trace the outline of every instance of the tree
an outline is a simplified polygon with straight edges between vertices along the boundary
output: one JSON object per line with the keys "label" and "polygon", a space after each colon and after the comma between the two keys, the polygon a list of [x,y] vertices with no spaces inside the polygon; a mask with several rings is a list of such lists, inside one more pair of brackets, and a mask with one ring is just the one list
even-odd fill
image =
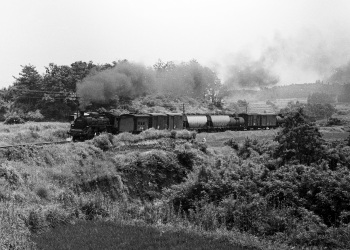
{"label": "tree", "polygon": [[154,64],[153,67],[157,73],[161,73],[162,72],[171,70],[175,68],[176,66],[174,62],[172,61],[164,62],[160,59],[158,59],[157,63]]}
{"label": "tree", "polygon": [[326,118],[327,120],[334,114],[336,110],[331,103],[325,103],[323,104],[319,103],[317,104],[308,104],[306,107],[306,111],[308,114],[310,116],[318,118]]}
{"label": "tree", "polygon": [[312,93],[312,94],[308,96],[307,100],[308,104],[327,104],[334,103],[335,101],[335,97],[332,95],[326,93],[322,93],[316,92],[317,93]]}
{"label": "tree", "polygon": [[344,84],[343,87],[342,95],[341,93],[338,97],[338,101],[341,102],[350,102],[350,84],[348,83],[349,84]]}
{"label": "tree", "polygon": [[77,109],[78,105],[76,94],[76,84],[89,75],[91,71],[95,66],[91,61],[88,63],[80,61],[72,63],[70,67],[65,65],[59,66],[51,62],[47,68],[46,66],[46,72],[43,78],[43,82],[41,90],[42,96],[38,106],[42,111],[46,118],[56,118],[61,119],[67,116],[73,111]]}
{"label": "tree", "polygon": [[37,93],[37,89],[41,89],[43,79],[34,66],[30,65],[24,65],[26,66],[21,66],[23,70],[19,73],[20,77],[15,77],[16,81],[14,83],[13,87],[9,87],[10,96],[12,96],[14,103],[14,108],[22,110],[25,112],[34,111],[36,110],[36,106],[39,100]]}
{"label": "tree", "polygon": [[237,104],[239,107],[243,107],[244,108],[244,112],[247,113],[248,111],[249,103],[245,100],[239,100],[238,99]]}
{"label": "tree", "polygon": [[283,164],[292,161],[296,161],[301,164],[305,164],[310,165],[311,163],[319,161],[324,153],[324,149],[322,148],[323,141],[321,134],[316,126],[308,121],[303,109],[301,108],[295,112],[289,113],[285,118],[285,123],[282,131],[278,133],[275,139],[279,144],[274,152],[275,158],[281,158]]}

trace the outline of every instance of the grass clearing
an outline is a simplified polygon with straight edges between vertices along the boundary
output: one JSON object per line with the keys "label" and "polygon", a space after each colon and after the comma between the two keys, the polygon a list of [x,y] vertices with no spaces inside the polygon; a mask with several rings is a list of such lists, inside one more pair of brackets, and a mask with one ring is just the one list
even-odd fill
{"label": "grass clearing", "polygon": [[28,122],[24,124],[20,124],[8,125],[1,123],[0,126],[0,139],[1,137],[0,146],[29,143],[40,142],[45,142],[60,141],[64,140],[69,137],[67,133],[71,124],[68,123],[58,122]]}

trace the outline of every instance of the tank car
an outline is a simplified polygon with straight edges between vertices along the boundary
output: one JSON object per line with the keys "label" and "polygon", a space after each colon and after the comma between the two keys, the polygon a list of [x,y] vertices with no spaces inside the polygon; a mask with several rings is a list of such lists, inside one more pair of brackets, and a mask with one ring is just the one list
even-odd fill
{"label": "tank car", "polygon": [[183,127],[188,130],[196,130],[199,132],[208,130],[208,119],[206,115],[190,115],[184,114],[183,117]]}
{"label": "tank car", "polygon": [[219,131],[223,131],[229,129],[230,125],[230,119],[229,115],[207,115],[208,130]]}

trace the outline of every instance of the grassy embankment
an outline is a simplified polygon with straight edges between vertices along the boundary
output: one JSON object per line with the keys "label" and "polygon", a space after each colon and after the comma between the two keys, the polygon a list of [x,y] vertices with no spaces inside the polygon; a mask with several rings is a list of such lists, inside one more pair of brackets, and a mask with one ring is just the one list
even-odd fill
{"label": "grassy embankment", "polygon": [[[30,249],[34,241],[39,249],[53,249],[49,242],[54,239],[56,249],[74,249],[77,245],[85,249],[91,244],[99,244],[100,249],[111,249],[119,243],[121,248],[197,249],[206,246],[218,249],[241,247],[256,249],[288,249],[294,246],[344,248],[350,241],[346,218],[337,226],[324,224],[322,215],[329,212],[336,216],[347,207],[346,198],[349,193],[346,176],[348,172],[345,168],[331,170],[324,164],[317,166],[306,166],[298,165],[276,169],[272,154],[275,143],[270,141],[240,139],[247,133],[262,134],[276,131],[239,132],[230,134],[227,138],[235,138],[225,147],[208,148],[198,135],[197,141],[192,141],[192,134],[187,131],[174,132],[149,130],[139,135],[122,134],[117,136],[103,135],[87,142],[37,147],[31,146],[1,150],[0,185],[0,249]],[[39,138],[60,139],[61,124],[50,128],[37,124]],[[350,150],[340,144],[337,150],[345,160],[350,158]],[[209,142],[219,139],[215,134],[206,136]],[[23,130],[19,127],[10,134],[19,133]],[[305,187],[315,192],[304,193]],[[17,140],[6,142],[12,145]],[[28,135],[28,142],[34,140]],[[15,127],[7,126],[10,131]]]}
{"label": "grassy embankment", "polygon": [[[39,248],[52,249],[47,239],[55,238],[56,249],[70,249],[77,244],[83,248],[88,246],[85,240],[87,231],[76,231],[77,225],[84,225],[85,230],[96,229],[96,234],[89,234],[89,238],[96,243],[104,243],[100,249],[106,248],[116,241],[106,235],[110,228],[120,233],[121,241],[125,243],[125,248],[151,248],[156,247],[168,249],[173,247],[195,249],[208,247],[220,249],[226,249],[238,246],[260,247],[271,243],[263,243],[255,237],[248,234],[218,228],[210,233],[199,223],[193,224],[176,212],[166,199],[161,198],[162,190],[184,180],[189,173],[199,166],[205,155],[205,147],[197,143],[192,144],[185,140],[193,137],[191,133],[184,131],[176,133],[147,131],[141,135],[123,134],[115,137],[104,135],[84,143],[74,143],[62,145],[49,145],[41,147],[29,146],[18,148],[4,149],[0,151],[1,164],[0,171],[0,249],[34,249],[33,239]],[[65,138],[64,133],[67,124],[45,123],[7,126],[3,125],[0,129],[5,135],[3,145],[41,141],[53,141]],[[129,145],[135,145],[139,150],[128,150]],[[67,242],[73,236],[79,242]],[[144,146],[156,148],[152,150],[147,149],[143,150]],[[96,222],[91,224],[83,222],[91,220]],[[142,236],[146,232],[150,237],[146,238]],[[140,172],[136,167],[146,170]],[[129,241],[131,236],[135,241]],[[170,138],[177,137],[177,141]],[[119,222],[114,224],[108,222]]]}

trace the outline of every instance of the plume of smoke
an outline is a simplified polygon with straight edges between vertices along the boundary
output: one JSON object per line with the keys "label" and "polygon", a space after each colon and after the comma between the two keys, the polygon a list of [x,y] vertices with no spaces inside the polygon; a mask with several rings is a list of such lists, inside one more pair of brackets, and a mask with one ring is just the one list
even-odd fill
{"label": "plume of smoke", "polygon": [[127,62],[119,63],[113,68],[98,72],[83,79],[83,81],[77,84],[77,93],[80,98],[81,109],[85,109],[86,106],[92,103],[104,104],[113,103],[115,104],[121,97],[132,97],[150,93],[154,90],[155,78],[153,70],[147,68],[141,65]]}
{"label": "plume of smoke", "polygon": [[227,67],[228,72],[228,76],[224,84],[226,84],[237,87],[244,87],[253,88],[258,87],[260,88],[268,86],[275,85],[279,80],[278,76],[272,73],[269,67],[270,67],[267,61],[263,57],[257,60],[254,60],[246,55],[240,54],[235,56],[233,64]]}
{"label": "plume of smoke", "polygon": [[178,97],[187,96],[195,98],[201,98],[208,94],[208,90],[214,90],[220,82],[215,72],[206,67],[201,66],[197,61],[193,60],[187,63],[183,63],[176,65],[172,62],[164,63],[160,61],[154,66],[156,71],[141,65],[125,62],[120,63],[112,68],[97,72],[83,79],[83,81],[77,84],[77,93],[80,98],[80,108],[82,109],[91,104],[116,105],[120,99],[127,97],[132,98],[146,94],[162,94],[174,97]]}
{"label": "plume of smoke", "polygon": [[332,74],[327,78],[327,81],[333,83],[347,84],[350,83],[350,60],[347,64],[334,69]]}
{"label": "plume of smoke", "polygon": [[230,86],[239,87],[257,87],[270,86],[275,84],[286,85],[284,84],[315,82],[317,80],[324,80],[329,78],[335,72],[334,69],[338,68],[348,62],[350,55],[350,36],[348,31],[334,26],[332,29],[326,29],[306,28],[300,31],[293,36],[285,37],[278,33],[269,41],[265,41],[257,57],[252,57],[250,51],[245,53],[231,55],[227,60],[226,67],[222,70],[224,73],[224,82]]}
{"label": "plume of smoke", "polygon": [[170,64],[172,66],[168,69],[157,70],[157,84],[159,92],[165,94],[169,94],[173,96],[188,96],[196,98],[204,97],[208,89],[213,88],[218,79],[216,73],[206,67],[204,67],[194,60],[187,63],[182,63],[178,65]]}

